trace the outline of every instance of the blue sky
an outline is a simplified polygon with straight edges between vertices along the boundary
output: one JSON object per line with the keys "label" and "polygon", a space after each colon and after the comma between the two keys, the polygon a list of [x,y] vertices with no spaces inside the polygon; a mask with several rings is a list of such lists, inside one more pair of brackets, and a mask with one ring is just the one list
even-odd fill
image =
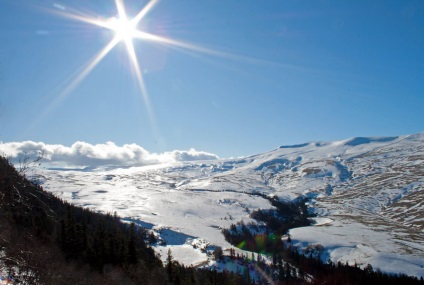
{"label": "blue sky", "polygon": [[[151,152],[160,153],[177,149],[184,150],[193,148],[216,154],[221,157],[234,157],[260,153],[282,145],[314,141],[338,140],[356,136],[389,136],[423,132],[424,126],[424,1],[271,1],[202,0],[160,1],[140,22],[137,29],[159,36],[195,45],[217,53],[197,51],[139,39],[133,41],[153,114],[148,116],[148,108],[132,71],[128,54],[124,42],[118,43],[80,83],[68,92],[64,92],[86,64],[115,37],[113,31],[59,15],[55,12],[82,12],[98,19],[117,17],[115,2],[111,0],[38,1],[16,0],[0,0],[0,141],[7,142],[31,141],[70,146],[77,141],[99,144],[111,141],[118,145],[136,143]],[[124,4],[129,18],[135,16],[148,2],[125,0]]]}

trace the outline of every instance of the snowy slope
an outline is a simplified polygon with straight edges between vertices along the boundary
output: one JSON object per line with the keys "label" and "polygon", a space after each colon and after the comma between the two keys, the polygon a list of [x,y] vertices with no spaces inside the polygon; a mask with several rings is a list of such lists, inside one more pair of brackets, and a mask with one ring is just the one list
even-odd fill
{"label": "snowy slope", "polygon": [[106,170],[81,171],[43,170],[40,174],[44,188],[75,204],[107,212],[115,211],[128,220],[133,220],[153,229],[167,241],[167,246],[158,246],[157,250],[163,254],[171,247],[175,256],[187,264],[201,264],[207,257],[198,247],[208,243],[225,247],[231,246],[224,240],[220,229],[241,220],[248,221],[251,210],[271,208],[268,200],[253,194],[264,193],[290,200],[303,196],[310,197],[310,210],[318,214],[316,226],[294,229],[290,231],[296,244],[304,247],[308,244],[323,244],[326,250],[321,258],[365,265],[369,263],[384,271],[424,276],[424,133],[406,136],[377,138],[357,138],[333,142],[315,142],[292,146],[285,146],[263,154],[237,159],[228,159]]}

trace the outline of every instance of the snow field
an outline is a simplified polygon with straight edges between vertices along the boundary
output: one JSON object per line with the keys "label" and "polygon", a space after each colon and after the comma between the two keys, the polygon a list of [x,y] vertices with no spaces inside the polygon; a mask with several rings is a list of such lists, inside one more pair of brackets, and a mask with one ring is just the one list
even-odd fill
{"label": "snow field", "polygon": [[192,264],[207,261],[207,255],[190,245],[191,240],[201,239],[213,246],[229,247],[220,230],[242,220],[250,222],[249,213],[254,210],[271,208],[270,201],[256,194],[275,196],[291,201],[301,196],[309,198],[309,210],[317,215],[314,226],[294,229],[290,231],[295,244],[304,249],[308,244],[324,246],[323,258],[365,266],[369,264],[384,271],[419,276],[424,276],[424,179],[424,133],[414,135],[391,138],[357,138],[336,142],[320,142],[280,148],[266,153],[239,159],[227,159],[138,167],[85,171],[41,170],[40,177],[45,189],[77,205],[105,212],[116,212],[125,219],[139,222],[153,229],[162,229],[161,236],[170,231],[174,235],[165,247],[157,245],[156,249],[165,259],[168,248],[172,250],[174,257],[183,263]]}

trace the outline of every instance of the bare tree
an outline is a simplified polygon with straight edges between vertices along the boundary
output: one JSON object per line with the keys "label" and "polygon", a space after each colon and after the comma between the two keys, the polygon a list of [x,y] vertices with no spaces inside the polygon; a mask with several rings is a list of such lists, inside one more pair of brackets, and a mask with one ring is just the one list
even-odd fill
{"label": "bare tree", "polygon": [[25,151],[23,158],[19,159],[19,167],[18,171],[21,175],[25,176],[26,172],[31,169],[33,169],[40,166],[41,165],[40,161],[44,158],[44,152],[40,151],[39,151],[35,157],[36,158],[31,159],[31,156],[27,153]]}

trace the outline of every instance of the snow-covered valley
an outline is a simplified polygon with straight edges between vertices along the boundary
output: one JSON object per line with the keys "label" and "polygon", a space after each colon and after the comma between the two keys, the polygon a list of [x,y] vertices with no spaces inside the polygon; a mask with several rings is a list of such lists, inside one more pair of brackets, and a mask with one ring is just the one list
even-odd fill
{"label": "snow-covered valley", "polygon": [[325,246],[321,259],[368,265],[386,272],[402,273],[424,277],[424,133],[407,136],[376,138],[357,138],[333,142],[315,142],[298,145],[281,147],[266,153],[243,158],[188,162],[139,167],[98,169],[86,171],[45,169],[38,169],[36,174],[45,189],[72,203],[104,212],[117,212],[124,220],[136,222],[152,230],[166,242],[154,248],[165,258],[168,249],[172,249],[175,258],[185,264],[199,265],[207,263],[209,257],[200,249],[206,245],[231,247],[220,231],[241,220],[252,221],[249,215],[253,210],[272,208],[270,201],[257,193],[292,201],[300,197],[309,197],[309,210],[317,215],[314,226],[292,229],[290,233],[294,244],[304,249],[308,244]]}

